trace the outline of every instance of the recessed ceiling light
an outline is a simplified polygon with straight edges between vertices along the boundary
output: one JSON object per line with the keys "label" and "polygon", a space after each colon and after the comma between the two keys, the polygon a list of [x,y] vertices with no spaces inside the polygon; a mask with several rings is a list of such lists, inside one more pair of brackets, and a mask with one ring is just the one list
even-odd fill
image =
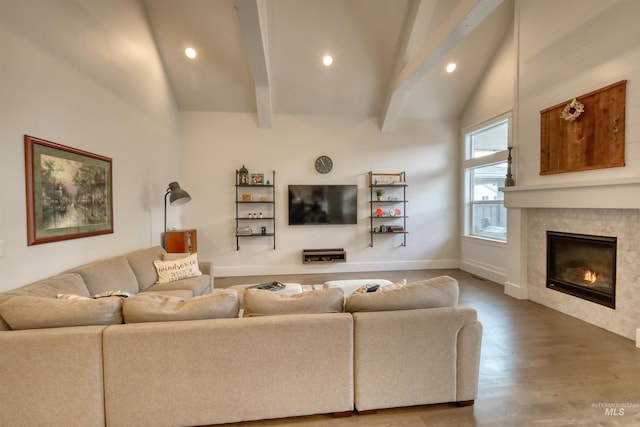
{"label": "recessed ceiling light", "polygon": [[193,59],[197,56],[196,52],[193,48],[189,47],[185,49],[185,54],[188,58]]}
{"label": "recessed ceiling light", "polygon": [[333,58],[329,55],[325,55],[323,58],[323,64],[326,66],[330,66],[333,62]]}
{"label": "recessed ceiling light", "polygon": [[446,70],[448,73],[452,73],[456,68],[457,67],[455,63],[450,63],[446,66]]}

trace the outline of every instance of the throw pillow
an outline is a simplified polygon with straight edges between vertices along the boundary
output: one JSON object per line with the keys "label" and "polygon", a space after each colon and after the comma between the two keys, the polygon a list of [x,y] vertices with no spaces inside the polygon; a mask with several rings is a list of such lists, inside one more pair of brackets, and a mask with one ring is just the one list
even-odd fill
{"label": "throw pillow", "polygon": [[162,259],[165,261],[171,261],[179,259],[185,258],[191,255],[191,253],[165,253],[163,254],[162,255]]}
{"label": "throw pillow", "polygon": [[74,326],[122,324],[122,304],[120,298],[105,298],[97,300],[91,299],[62,299],[27,296],[17,296],[0,304],[0,315],[13,330],[63,327]]}
{"label": "throw pillow", "polygon": [[362,293],[373,292],[377,291],[380,286],[381,285],[375,284],[364,284],[354,291],[353,293]]}
{"label": "throw pillow", "polygon": [[237,317],[239,308],[237,291],[228,289],[218,289],[209,294],[187,299],[155,294],[139,294],[123,301],[123,314],[125,323],[174,321],[195,320]]}
{"label": "throw pillow", "polygon": [[354,312],[391,311],[455,306],[457,305],[459,292],[458,281],[448,276],[443,276],[435,278],[416,282],[390,290],[380,292],[352,294],[345,299],[345,312]]}
{"label": "throw pillow", "polygon": [[343,306],[344,294],[342,288],[327,288],[290,295],[287,295],[266,290],[253,289],[244,291],[244,304],[245,308],[244,317],[265,316],[269,315],[290,314],[336,313],[343,312]]}
{"label": "throw pillow", "polygon": [[113,296],[118,297],[127,298],[134,295],[133,293],[128,292],[120,290],[111,290],[113,291],[109,291],[98,293],[92,297],[96,299],[100,298],[111,297]]}
{"label": "throw pillow", "polygon": [[403,279],[390,285],[382,286],[377,290],[380,292],[387,292],[402,288],[402,287],[406,286],[406,279]]}
{"label": "throw pillow", "polygon": [[57,293],[56,298],[60,299],[73,300],[88,300],[93,298],[78,295],[72,294],[58,294]]}
{"label": "throw pillow", "polygon": [[197,252],[187,257],[175,260],[165,261],[155,260],[154,265],[158,275],[158,279],[156,283],[166,283],[192,277],[201,276],[202,274],[198,267]]}

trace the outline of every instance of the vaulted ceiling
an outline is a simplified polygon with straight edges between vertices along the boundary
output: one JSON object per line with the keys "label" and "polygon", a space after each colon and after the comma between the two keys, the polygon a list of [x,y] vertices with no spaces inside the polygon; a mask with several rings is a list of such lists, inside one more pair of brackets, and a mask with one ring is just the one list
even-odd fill
{"label": "vaulted ceiling", "polygon": [[[397,120],[403,118],[446,119],[459,117],[474,88],[513,21],[513,0],[144,0],[151,27],[179,107],[183,111],[202,111],[255,113],[259,127],[271,127],[275,114],[354,116],[377,116],[382,130],[393,130]],[[196,59],[186,58],[184,51],[189,46],[197,51]],[[450,61],[458,64],[455,72],[447,73],[444,68]],[[332,66],[323,65],[322,59],[326,54],[334,57]]]}

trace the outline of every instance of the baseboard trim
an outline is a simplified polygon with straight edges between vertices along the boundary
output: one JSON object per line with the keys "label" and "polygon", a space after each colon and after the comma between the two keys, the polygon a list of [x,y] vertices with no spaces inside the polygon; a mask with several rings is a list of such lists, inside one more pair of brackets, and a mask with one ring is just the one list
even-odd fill
{"label": "baseboard trim", "polygon": [[481,277],[485,279],[490,280],[499,284],[505,284],[506,280],[506,272],[504,269],[487,264],[479,262],[472,260],[464,260],[460,262],[460,269],[471,274]]}
{"label": "baseboard trim", "polygon": [[509,282],[505,282],[505,294],[517,299],[524,300],[528,299],[528,288],[525,286],[516,284]]}

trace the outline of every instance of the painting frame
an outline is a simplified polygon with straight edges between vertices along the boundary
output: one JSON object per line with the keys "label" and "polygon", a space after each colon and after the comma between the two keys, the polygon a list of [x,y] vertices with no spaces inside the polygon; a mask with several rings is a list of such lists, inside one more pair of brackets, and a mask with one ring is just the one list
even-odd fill
{"label": "painting frame", "polygon": [[262,173],[252,173],[250,177],[250,181],[251,185],[264,185],[264,174]]}
{"label": "painting frame", "polygon": [[113,213],[112,164],[111,158],[74,148],[28,135],[24,135],[27,226],[27,242],[29,246],[33,245],[114,233]]}

